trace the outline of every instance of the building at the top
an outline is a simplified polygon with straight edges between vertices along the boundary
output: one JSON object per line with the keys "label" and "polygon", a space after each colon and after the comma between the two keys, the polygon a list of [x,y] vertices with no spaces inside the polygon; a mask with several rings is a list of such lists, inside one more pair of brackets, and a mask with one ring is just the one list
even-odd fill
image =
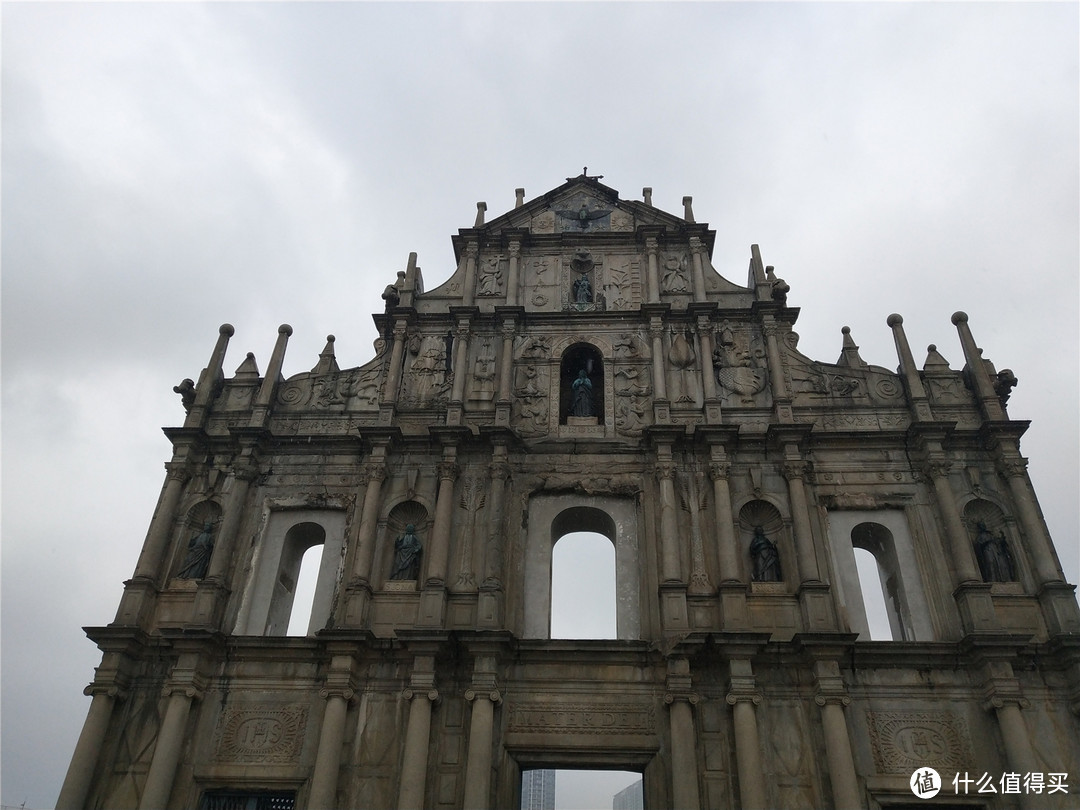
{"label": "building at the top", "polygon": [[[917,361],[898,314],[887,317],[899,360],[896,371],[866,364],[846,328],[834,363],[801,354],[788,288],[752,245],[745,284],[711,262],[715,232],[695,220],[689,197],[678,215],[632,200],[584,173],[489,220],[481,202],[474,224],[452,236],[456,271],[428,291],[414,254],[377,303],[375,357],[358,366],[340,367],[333,336],[308,373],[281,375],[291,328],[285,324],[262,371],[251,353],[224,372],[233,326],[223,325],[204,371],[176,387],[187,413],[182,426],[165,428],[174,450],[157,507],[113,624],[86,630],[104,655],[87,692],[93,699],[57,806],[63,808],[506,808],[520,805],[522,772],[547,767],[639,771],[646,808],[880,808],[912,804],[934,768],[945,781],[939,801],[986,808],[1077,806],[1080,801],[1080,614],[1055,553],[1019,449],[1027,423],[1010,419],[1005,404],[1016,378],[983,357],[963,312],[952,316],[960,347],[951,364],[934,346]],[[613,639],[550,639],[553,546],[576,530],[599,533],[612,541],[617,624]],[[862,548],[875,558],[893,640],[871,640],[854,555]],[[317,584],[304,635],[288,635],[301,566],[315,566]],[[991,776],[997,789],[956,796],[952,775]]]}

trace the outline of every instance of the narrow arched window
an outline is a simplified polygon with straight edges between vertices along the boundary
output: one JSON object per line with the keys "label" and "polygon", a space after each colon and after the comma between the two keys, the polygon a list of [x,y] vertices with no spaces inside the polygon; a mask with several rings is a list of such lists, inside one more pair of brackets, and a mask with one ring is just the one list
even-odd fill
{"label": "narrow arched window", "polygon": [[873,522],[866,522],[856,525],[851,532],[851,541],[856,560],[865,619],[872,640],[909,640],[911,636],[906,602],[892,533],[883,525]]}
{"label": "narrow arched window", "polygon": [[613,542],[603,535],[593,532],[572,532],[561,537],[555,544],[552,554],[552,592],[551,639],[616,639],[615,550]]}

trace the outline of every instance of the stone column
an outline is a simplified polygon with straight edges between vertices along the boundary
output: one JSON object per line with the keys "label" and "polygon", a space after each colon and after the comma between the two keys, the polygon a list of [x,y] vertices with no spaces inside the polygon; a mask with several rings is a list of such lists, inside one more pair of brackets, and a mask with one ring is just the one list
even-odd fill
{"label": "stone column", "polygon": [[222,367],[229,340],[234,333],[234,327],[227,323],[221,325],[219,329],[219,336],[207,367],[201,372],[198,382],[192,407],[188,413],[184,424],[184,428],[195,428],[202,427],[217,387],[217,382],[223,378]]}
{"label": "stone column", "polygon": [[806,462],[791,459],[793,452],[788,450],[788,460],[782,465],[782,472],[788,483],[789,499],[795,539],[796,553],[800,582],[814,582],[820,580],[803,478],[808,474],[808,466]]}
{"label": "stone column", "polygon": [[307,806],[311,810],[330,810],[339,806],[337,800],[337,788],[348,706],[354,695],[351,680],[352,661],[349,655],[334,655],[325,687],[319,693],[327,701],[322,724]]}
{"label": "stone column", "polygon": [[992,421],[1000,421],[1006,419],[1000,399],[994,389],[981,353],[976,345],[968,325],[968,317],[966,313],[959,311],[952,315],[952,322],[957,328],[971,381],[974,386],[976,396],[986,419]]}
{"label": "stone column", "polygon": [[478,613],[477,619],[480,627],[491,629],[500,627],[501,615],[499,595],[502,590],[503,560],[502,528],[504,504],[509,468],[507,461],[507,447],[498,443],[494,448],[490,471],[489,498],[487,520],[488,532],[484,552],[483,575],[479,590]]}
{"label": "stone column", "polygon": [[1062,582],[1063,578],[1057,567],[1052,546],[1037,508],[1034,493],[1026,472],[1027,462],[1024,458],[1000,459],[997,464],[999,474],[1006,479],[1011,494],[1019,516],[1030,551],[1029,559],[1033,562],[1037,579],[1040,584]]}
{"label": "stone column", "polygon": [[928,399],[902,326],[903,318],[898,314],[893,313],[888,317],[887,322],[892,331],[900,365],[900,372],[903,377],[912,412],[916,420],[929,421],[933,418]]}
{"label": "stone column", "polygon": [[857,810],[863,807],[858,786],[845,715],[843,707],[850,703],[850,698],[846,696],[819,694],[814,701],[821,707],[822,723],[826,748],[826,754],[833,794],[832,806],[840,810]]}
{"label": "stone column", "polygon": [[409,701],[409,715],[406,732],[397,810],[423,810],[425,793],[432,704],[438,699],[438,694],[434,687],[424,692],[409,688],[402,692],[404,698]]}
{"label": "stone column", "polygon": [[709,470],[713,485],[714,504],[717,529],[717,542],[721,581],[740,581],[738,554],[738,544],[734,528],[735,520],[732,510],[729,481],[730,466],[722,449],[714,448],[712,454],[713,461],[710,465]]}
{"label": "stone column", "polygon": [[654,394],[653,408],[654,412],[654,421],[658,424],[666,424],[670,422],[670,415],[664,361],[663,333],[664,329],[661,317],[651,317],[649,327],[651,346],[652,374]]}
{"label": "stone column", "polygon": [[700,807],[694,725],[690,698],[677,698],[669,694],[665,699],[669,703],[671,742],[672,778],[673,782],[673,807],[691,810]]}
{"label": "stone column", "polygon": [[501,323],[502,344],[496,404],[496,424],[508,425],[510,420],[510,414],[513,380],[513,344],[516,327],[515,321],[511,318],[504,318]]}
{"label": "stone column", "polygon": [[783,363],[778,340],[778,329],[770,318],[765,324],[763,329],[765,336],[767,360],[769,367],[770,382],[774,400],[780,400],[785,401],[790,400],[783,374]]}
{"label": "stone column", "polygon": [[519,275],[520,271],[519,267],[520,263],[521,243],[517,240],[512,240],[509,245],[508,252],[509,256],[506,301],[507,305],[513,306],[517,306]]}
{"label": "stone column", "polygon": [[392,345],[389,363],[386,376],[386,381],[383,392],[382,405],[392,406],[396,403],[399,393],[402,374],[403,362],[407,333],[407,320],[400,319],[395,322],[392,333]]}
{"label": "stone column", "polygon": [[163,695],[169,698],[165,716],[157,736],[156,745],[139,806],[139,810],[160,810],[167,807],[184,738],[187,722],[193,700],[202,694],[192,685],[177,686],[170,685],[163,690]]}
{"label": "stone column", "polygon": [[[692,236],[689,241],[692,257],[694,280],[694,300],[698,302],[705,302],[707,298],[702,255],[704,247],[700,237]],[[711,357],[711,353],[707,356]]]}
{"label": "stone column", "polygon": [[486,810],[490,805],[490,787],[491,779],[494,706],[501,701],[501,695],[495,688],[487,692],[471,689],[465,692],[465,699],[472,703],[463,806],[477,810]]}
{"label": "stone column", "polygon": [[672,460],[670,447],[663,446],[658,451],[659,460],[656,469],[656,475],[659,482],[661,521],[660,534],[661,556],[661,583],[682,582],[679,548],[679,538],[674,487],[675,465]]}
{"label": "stone column", "polygon": [[465,253],[466,255],[465,274],[463,284],[463,304],[470,307],[473,304],[475,291],[475,280],[477,259],[479,250],[477,243],[471,242],[466,245]]}
{"label": "stone column", "polygon": [[697,319],[697,327],[699,338],[703,391],[705,401],[715,400],[717,396],[716,387],[716,377],[713,365],[713,351],[712,330],[708,316],[702,316]]}
{"label": "stone column", "polygon": [[[1023,774],[1042,770],[1033,751],[1027,725],[1022,716],[1021,707],[1029,705],[1026,699],[1015,697],[1007,698],[995,697],[990,700],[990,705],[995,711],[1005,749],[1007,763],[1011,771]],[[1029,806],[1025,801],[1024,806]]]}
{"label": "stone column", "polygon": [[921,472],[931,480],[945,532],[945,541],[951,557],[957,583],[974,582],[981,582],[981,577],[977,569],[971,542],[962,520],[948,476],[950,463],[942,459],[931,459],[922,464]]}
{"label": "stone column", "polygon": [[469,324],[467,319],[460,319],[455,328],[454,358],[453,362],[454,374],[451,397],[451,403],[460,405],[464,397],[464,388],[467,375],[467,360],[469,332]]}
{"label": "stone column", "polygon": [[446,581],[453,509],[453,497],[454,483],[459,472],[456,462],[456,448],[445,447],[442,461],[438,467],[439,480],[430,548],[427,557],[425,584],[442,585]]}
{"label": "stone column", "polygon": [[265,376],[255,401],[249,423],[249,427],[262,427],[266,425],[272,405],[274,392],[281,375],[281,371],[288,340],[293,332],[292,327],[287,324],[282,324],[278,330],[278,337],[269,362]]}
{"label": "stone column", "polygon": [[761,758],[755,706],[760,705],[761,699],[759,694],[741,694],[733,691],[726,696],[726,703],[732,705],[737,769],[739,784],[740,806],[744,810],[767,810],[768,806]]}
{"label": "stone column", "polygon": [[658,261],[658,240],[654,237],[648,237],[645,241],[648,265],[647,266],[647,281],[648,303],[659,303],[660,299]]}
{"label": "stone column", "polygon": [[95,770],[98,755],[103,745],[115,702],[120,695],[120,690],[116,688],[104,688],[91,685],[83,692],[93,697],[90,708],[79,738],[56,804],[56,810],[81,810],[85,806]]}

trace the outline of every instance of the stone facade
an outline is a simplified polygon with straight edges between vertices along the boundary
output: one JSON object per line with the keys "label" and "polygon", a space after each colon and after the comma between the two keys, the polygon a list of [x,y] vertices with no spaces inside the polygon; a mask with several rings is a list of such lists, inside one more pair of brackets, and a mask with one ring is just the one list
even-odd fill
{"label": "stone facade", "polygon": [[[752,248],[746,287],[725,279],[711,265],[714,232],[695,221],[688,197],[682,217],[633,201],[584,174],[488,222],[480,203],[475,224],[452,237],[458,269],[443,285],[426,292],[415,255],[384,294],[374,358],[358,368],[339,369],[332,335],[313,370],[284,379],[281,370],[291,328],[283,325],[264,375],[250,354],[230,378],[222,370],[232,327],[224,324],[204,372],[178,386],[187,414],[182,427],[165,429],[175,449],[143,550],[112,625],[87,629],[104,654],[87,693],[94,697],[57,807],[214,808],[238,790],[276,807],[516,808],[523,768],[607,767],[642,772],[646,808],[883,807],[913,802],[911,771],[1070,774],[1069,795],[979,795],[980,807],[1068,807],[1080,803],[1080,612],[1053,550],[1018,445],[1027,423],[1009,420],[1004,404],[1015,378],[984,360],[962,312],[954,316],[965,360],[956,370],[932,347],[920,369],[896,314],[888,319],[900,361],[897,372],[864,363],[847,329],[836,364],[801,355],[786,285]],[[567,531],[603,533],[615,546],[617,633],[613,640],[550,640],[552,546]],[[871,641],[854,561],[855,548],[870,550],[879,564],[894,641]],[[323,547],[308,635],[286,635],[301,558],[312,546]]]}

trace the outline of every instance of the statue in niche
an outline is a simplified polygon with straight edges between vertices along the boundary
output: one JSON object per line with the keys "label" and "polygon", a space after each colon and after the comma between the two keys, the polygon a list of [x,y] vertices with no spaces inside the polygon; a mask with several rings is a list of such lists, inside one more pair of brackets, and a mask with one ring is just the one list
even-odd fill
{"label": "statue in niche", "polygon": [[985,582],[1010,582],[1016,580],[1014,564],[1003,533],[996,535],[990,532],[984,523],[980,521],[976,527],[977,531],[975,544],[978,563]]}
{"label": "statue in niche", "polygon": [[418,579],[422,546],[415,532],[415,526],[407,523],[404,533],[395,540],[395,554],[389,579],[409,581]]}
{"label": "statue in niche", "polygon": [[481,270],[478,285],[477,294],[483,296],[499,295],[502,273],[498,257],[487,259]]}
{"label": "statue in niche", "polygon": [[573,282],[573,290],[574,302],[578,304],[585,304],[592,303],[593,294],[592,293],[592,286],[587,275],[582,275]]}
{"label": "statue in niche", "polygon": [[570,416],[581,417],[596,416],[595,407],[593,402],[592,383],[587,374],[586,369],[581,369],[572,384],[572,397],[570,411]]}
{"label": "statue in niche", "polygon": [[750,545],[750,553],[753,563],[753,582],[781,582],[781,573],[778,548],[765,534],[762,526],[756,526]]}
{"label": "statue in niche", "polygon": [[212,522],[207,521],[204,525],[202,531],[189,539],[186,555],[177,575],[179,579],[203,579],[207,574],[213,550],[212,529]]}

